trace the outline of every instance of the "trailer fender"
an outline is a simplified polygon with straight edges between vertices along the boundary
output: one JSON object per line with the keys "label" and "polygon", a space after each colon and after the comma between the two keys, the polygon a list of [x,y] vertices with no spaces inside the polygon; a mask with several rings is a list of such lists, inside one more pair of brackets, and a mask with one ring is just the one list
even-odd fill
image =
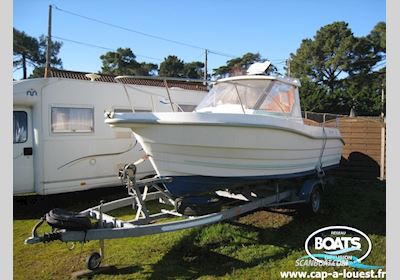
{"label": "trailer fender", "polygon": [[304,200],[309,203],[311,194],[315,188],[320,187],[322,192],[323,191],[324,191],[323,185],[320,179],[318,178],[312,178],[314,179],[309,179],[304,182],[301,188],[298,193],[298,197],[300,200]]}

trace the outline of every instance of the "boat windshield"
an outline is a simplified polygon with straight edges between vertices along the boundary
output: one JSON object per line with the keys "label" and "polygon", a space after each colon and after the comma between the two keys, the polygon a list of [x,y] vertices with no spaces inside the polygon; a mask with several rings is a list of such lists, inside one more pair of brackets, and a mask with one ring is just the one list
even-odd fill
{"label": "boat windshield", "polygon": [[232,113],[259,114],[271,114],[284,115],[294,117],[301,117],[298,93],[297,87],[280,81],[274,80],[258,79],[260,80],[246,80],[226,81],[215,84],[208,94],[196,108],[196,112],[217,112]]}

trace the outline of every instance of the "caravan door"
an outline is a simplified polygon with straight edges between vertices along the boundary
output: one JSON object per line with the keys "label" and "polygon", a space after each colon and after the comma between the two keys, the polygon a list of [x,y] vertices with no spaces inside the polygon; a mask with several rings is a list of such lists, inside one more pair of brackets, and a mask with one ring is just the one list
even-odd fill
{"label": "caravan door", "polygon": [[13,116],[13,182],[14,194],[18,194],[34,192],[34,182],[33,159],[33,141],[32,118],[31,109],[27,107],[14,107]]}

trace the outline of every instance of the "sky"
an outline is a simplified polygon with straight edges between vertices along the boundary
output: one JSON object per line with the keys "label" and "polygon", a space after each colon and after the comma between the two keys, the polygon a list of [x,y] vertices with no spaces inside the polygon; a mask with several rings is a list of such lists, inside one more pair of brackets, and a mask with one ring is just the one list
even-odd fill
{"label": "sky", "polygon": [[[379,21],[386,21],[386,2],[382,0],[338,0],[334,1],[320,0],[283,0],[279,1],[261,0],[200,0],[185,1],[177,0],[155,0],[151,1],[141,0],[116,0],[112,1],[98,0],[79,1],[75,0],[64,1],[60,0],[13,0],[13,26],[17,29],[37,38],[43,34],[47,34],[48,10],[49,5],[53,5],[52,20],[52,35],[54,40],[63,42],[59,55],[63,63],[63,68],[67,70],[87,72],[97,72],[101,70],[101,55],[118,48],[131,48],[139,62],[160,63],[169,55],[175,55],[186,62],[204,61],[204,49],[210,50],[208,57],[208,73],[235,57],[239,57],[248,52],[259,52],[263,58],[271,60],[282,73],[285,60],[298,49],[303,39],[312,38],[321,27],[336,21],[346,21],[355,36],[366,36]],[[22,72],[18,70],[13,73],[15,79],[22,78]]]}

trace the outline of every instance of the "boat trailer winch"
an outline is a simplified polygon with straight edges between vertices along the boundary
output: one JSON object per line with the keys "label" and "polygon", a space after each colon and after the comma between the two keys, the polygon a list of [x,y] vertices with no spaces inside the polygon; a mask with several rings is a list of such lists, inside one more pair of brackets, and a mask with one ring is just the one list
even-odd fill
{"label": "boat trailer winch", "polygon": [[[121,238],[136,237],[174,231],[208,225],[237,217],[260,208],[277,207],[293,204],[306,203],[313,213],[319,212],[321,204],[321,197],[324,187],[323,178],[319,176],[307,177],[299,183],[286,185],[279,181],[272,181],[267,184],[231,190],[224,190],[216,191],[213,197],[223,201],[229,201],[229,203],[210,208],[216,211],[212,213],[208,213],[192,211],[182,211],[182,200],[171,196],[163,184],[173,181],[170,177],[155,177],[146,179],[136,180],[136,166],[139,162],[125,165],[119,172],[119,176],[124,182],[128,191],[127,197],[109,202],[101,201],[100,205],[78,212],[65,211],[57,208],[52,210],[39,220],[32,230],[32,235],[25,240],[25,244],[45,243],[58,240],[64,242],[85,242],[95,240],[99,241],[100,253],[93,253],[87,259],[87,268],[93,270],[99,267],[104,256],[104,240]],[[106,213],[126,206],[131,206],[135,213],[133,220],[121,220]],[[161,204],[169,205],[172,210],[162,209],[157,213],[150,214],[146,203],[157,199]],[[41,235],[38,234],[38,229],[45,221],[52,227],[52,231]],[[170,217],[179,217],[180,220],[155,222],[160,219]],[[190,204],[192,210],[197,208]]]}

